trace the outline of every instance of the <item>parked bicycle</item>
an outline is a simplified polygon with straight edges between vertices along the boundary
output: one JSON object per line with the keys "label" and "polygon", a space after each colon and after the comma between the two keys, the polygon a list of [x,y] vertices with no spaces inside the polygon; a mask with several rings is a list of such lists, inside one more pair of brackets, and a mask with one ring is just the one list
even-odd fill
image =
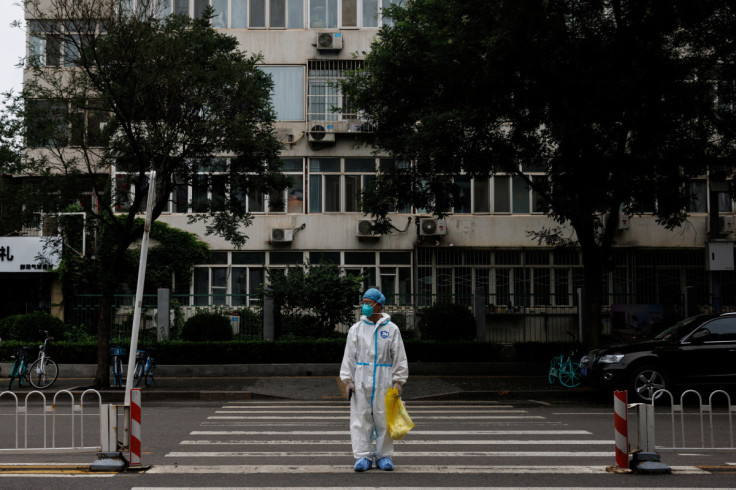
{"label": "parked bicycle", "polygon": [[[551,359],[548,374],[548,380],[550,384],[554,384],[559,381],[559,383],[568,388],[574,388],[580,385],[581,380],[580,367],[580,362],[575,360],[578,353],[574,350],[566,353],[563,345],[561,354]],[[574,338],[573,333],[567,332],[568,335]]]}
{"label": "parked bicycle", "polygon": [[145,385],[150,386],[154,380],[156,361],[152,354],[152,349],[148,351],[144,350],[137,350],[134,374],[134,386],[138,386],[143,378],[145,381]]}
{"label": "parked bicycle", "polygon": [[24,346],[19,346],[16,354],[10,357],[14,360],[11,369],[10,374],[9,389],[12,390],[14,382],[17,378],[18,383],[18,387],[23,387],[24,382],[28,380],[28,374],[26,360],[29,348]]}
{"label": "parked bicycle", "polygon": [[48,354],[48,346],[49,342],[54,341],[53,337],[49,336],[48,331],[44,331],[46,337],[43,344],[39,345],[39,356],[31,365],[28,371],[28,377],[31,385],[38,389],[44,389],[53,385],[57,379],[59,373],[57,364]]}
{"label": "parked bicycle", "polygon": [[128,352],[127,348],[118,346],[110,348],[112,377],[112,385],[118,387],[123,387],[125,383],[124,374],[123,376],[122,358],[127,356]]}

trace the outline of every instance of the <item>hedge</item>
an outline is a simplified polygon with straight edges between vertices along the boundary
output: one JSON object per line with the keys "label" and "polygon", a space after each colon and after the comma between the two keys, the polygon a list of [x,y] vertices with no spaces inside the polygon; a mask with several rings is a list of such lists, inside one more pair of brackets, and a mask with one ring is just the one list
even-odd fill
{"label": "hedge", "polygon": [[[257,340],[245,341],[193,342],[176,341],[164,342],[143,346],[155,348],[155,356],[160,364],[184,365],[191,364],[232,364],[297,363],[340,363],[344,352],[345,340],[341,338],[336,339],[263,341]],[[502,360],[502,346],[498,344],[464,341],[441,342],[406,339],[405,345],[409,362],[489,362]],[[59,363],[96,363],[96,344],[92,342],[83,343],[55,342],[49,348],[50,355]],[[19,342],[4,341],[0,349],[0,360],[10,363],[10,356],[16,352]],[[29,356],[34,359],[37,355],[37,347],[25,343],[31,348]]]}

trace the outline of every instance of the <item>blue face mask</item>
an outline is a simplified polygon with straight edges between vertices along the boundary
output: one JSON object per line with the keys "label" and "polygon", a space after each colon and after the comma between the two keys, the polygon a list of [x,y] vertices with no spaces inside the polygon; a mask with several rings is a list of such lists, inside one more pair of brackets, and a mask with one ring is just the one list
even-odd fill
{"label": "blue face mask", "polygon": [[363,316],[369,317],[373,315],[374,311],[373,307],[370,305],[365,303],[362,305],[362,309],[361,311]]}

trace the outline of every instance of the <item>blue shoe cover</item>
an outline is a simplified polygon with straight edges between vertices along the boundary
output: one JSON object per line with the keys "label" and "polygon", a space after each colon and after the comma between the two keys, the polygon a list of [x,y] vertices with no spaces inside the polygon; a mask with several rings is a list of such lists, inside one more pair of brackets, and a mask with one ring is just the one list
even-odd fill
{"label": "blue shoe cover", "polygon": [[385,457],[378,459],[376,462],[376,466],[380,469],[386,471],[392,471],[394,468],[392,461],[390,457]]}
{"label": "blue shoe cover", "polygon": [[356,462],[354,466],[354,471],[359,472],[365,471],[369,470],[372,466],[372,461],[366,458],[361,458],[356,461]]}

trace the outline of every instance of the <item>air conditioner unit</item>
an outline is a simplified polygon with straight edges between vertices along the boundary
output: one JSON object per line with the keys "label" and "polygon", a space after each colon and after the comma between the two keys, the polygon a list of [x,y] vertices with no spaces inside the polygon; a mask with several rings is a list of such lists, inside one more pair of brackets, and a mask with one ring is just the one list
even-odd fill
{"label": "air conditioner unit", "polygon": [[[719,229],[718,234],[729,235],[734,234],[736,223],[733,215],[724,215],[718,217],[719,223]],[[706,232],[711,233],[710,219],[708,216],[706,219]]]}
{"label": "air conditioner unit", "polygon": [[445,219],[421,218],[420,221],[420,225],[419,236],[443,236],[447,234],[447,228]]}
{"label": "air conditioner unit", "polygon": [[316,124],[311,127],[308,133],[308,142],[325,143],[333,143],[335,140],[334,126],[330,124],[322,125]]}
{"label": "air conditioner unit", "polygon": [[358,219],[356,227],[356,236],[361,237],[379,237],[381,236],[373,231],[373,221],[366,219]]}
{"label": "air conditioner unit", "polygon": [[317,34],[316,47],[318,51],[340,51],[343,47],[343,40],[341,32],[323,32]]}
{"label": "air conditioner unit", "polygon": [[286,243],[293,241],[293,230],[286,228],[272,228],[271,231],[271,242]]}

